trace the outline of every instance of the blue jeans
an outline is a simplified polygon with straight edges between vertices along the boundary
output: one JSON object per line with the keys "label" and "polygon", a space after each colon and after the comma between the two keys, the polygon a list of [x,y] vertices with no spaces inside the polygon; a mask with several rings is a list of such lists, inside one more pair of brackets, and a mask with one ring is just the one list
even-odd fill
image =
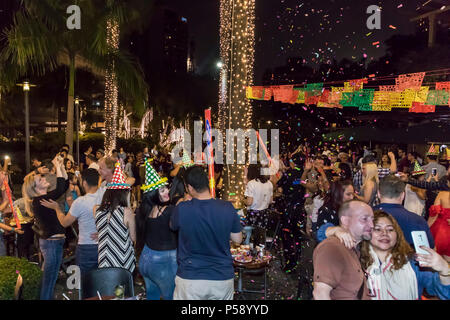
{"label": "blue jeans", "polygon": [[58,276],[63,257],[63,246],[65,242],[65,239],[55,240],[51,240],[39,239],[40,249],[42,253],[44,261],[43,268],[43,274],[41,286],[40,299],[43,300],[52,300],[54,293],[54,289]]}
{"label": "blue jeans", "polygon": [[145,281],[146,288],[147,300],[160,300],[161,296],[165,300],[173,300],[173,294],[175,287],[175,278],[177,270],[176,250],[156,251],[144,246],[139,263],[139,270]]}
{"label": "blue jeans", "polygon": [[79,266],[82,276],[92,270],[98,269],[98,244],[86,244],[84,245],[77,245],[76,252],[75,262],[77,266]]}
{"label": "blue jeans", "polygon": [[244,232],[246,236],[245,235],[244,245],[248,245],[250,244],[250,240],[253,228],[252,226],[246,226],[243,228],[243,232]]}
{"label": "blue jeans", "polygon": [[4,243],[3,232],[0,232],[0,256],[6,256],[6,248]]}

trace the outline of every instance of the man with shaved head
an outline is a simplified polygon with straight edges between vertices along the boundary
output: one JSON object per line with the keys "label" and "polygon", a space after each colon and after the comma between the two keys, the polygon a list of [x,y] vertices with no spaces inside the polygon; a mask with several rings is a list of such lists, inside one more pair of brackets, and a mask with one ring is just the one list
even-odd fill
{"label": "man with shaved head", "polygon": [[[336,236],[332,236],[319,244],[314,251],[313,257],[314,271],[314,288],[313,295],[315,300],[366,300],[370,299],[368,294],[365,277],[359,261],[359,252],[356,248],[348,249]],[[358,244],[363,240],[370,240],[373,226],[373,211],[371,207],[362,201],[354,200],[344,203],[341,207],[339,211],[340,226],[351,235],[354,241]]]}

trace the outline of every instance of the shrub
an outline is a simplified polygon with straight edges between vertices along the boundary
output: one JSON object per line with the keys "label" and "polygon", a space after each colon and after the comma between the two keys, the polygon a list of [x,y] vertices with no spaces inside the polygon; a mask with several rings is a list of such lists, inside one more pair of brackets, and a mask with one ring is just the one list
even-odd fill
{"label": "shrub", "polygon": [[31,263],[27,260],[23,258],[20,259],[15,257],[6,256],[4,257],[0,257],[0,300],[14,300],[14,292],[18,275],[15,271],[19,271],[23,279],[21,300],[38,300],[40,296],[40,287],[42,272],[38,266]]}

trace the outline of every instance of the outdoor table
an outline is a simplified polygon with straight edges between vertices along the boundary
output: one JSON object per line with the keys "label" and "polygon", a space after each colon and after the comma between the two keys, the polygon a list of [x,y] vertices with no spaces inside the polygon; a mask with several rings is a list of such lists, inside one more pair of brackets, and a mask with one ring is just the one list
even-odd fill
{"label": "outdoor table", "polygon": [[247,290],[243,290],[242,277],[244,272],[247,271],[250,273],[261,271],[263,268],[264,278],[264,298],[266,299],[267,274],[267,269],[269,266],[271,258],[261,261],[257,261],[253,260],[250,262],[246,263],[233,260],[233,264],[235,268],[238,272],[238,284],[237,293],[245,293],[243,292],[251,293],[257,293],[261,294],[261,291]]}

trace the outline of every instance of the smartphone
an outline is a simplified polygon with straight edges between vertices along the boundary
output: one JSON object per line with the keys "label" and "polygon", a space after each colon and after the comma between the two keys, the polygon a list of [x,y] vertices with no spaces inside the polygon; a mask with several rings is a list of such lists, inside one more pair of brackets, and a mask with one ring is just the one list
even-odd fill
{"label": "smartphone", "polygon": [[437,174],[437,168],[432,168],[432,173],[431,174],[432,176],[436,176]]}
{"label": "smartphone", "polygon": [[[415,249],[416,253],[421,254],[429,254],[428,252],[420,248],[420,246],[424,246],[430,248],[429,242],[425,231],[412,231],[411,233]],[[421,264],[421,262],[418,263]]]}
{"label": "smartphone", "polygon": [[80,174],[80,171],[75,171],[75,175],[77,178]]}

